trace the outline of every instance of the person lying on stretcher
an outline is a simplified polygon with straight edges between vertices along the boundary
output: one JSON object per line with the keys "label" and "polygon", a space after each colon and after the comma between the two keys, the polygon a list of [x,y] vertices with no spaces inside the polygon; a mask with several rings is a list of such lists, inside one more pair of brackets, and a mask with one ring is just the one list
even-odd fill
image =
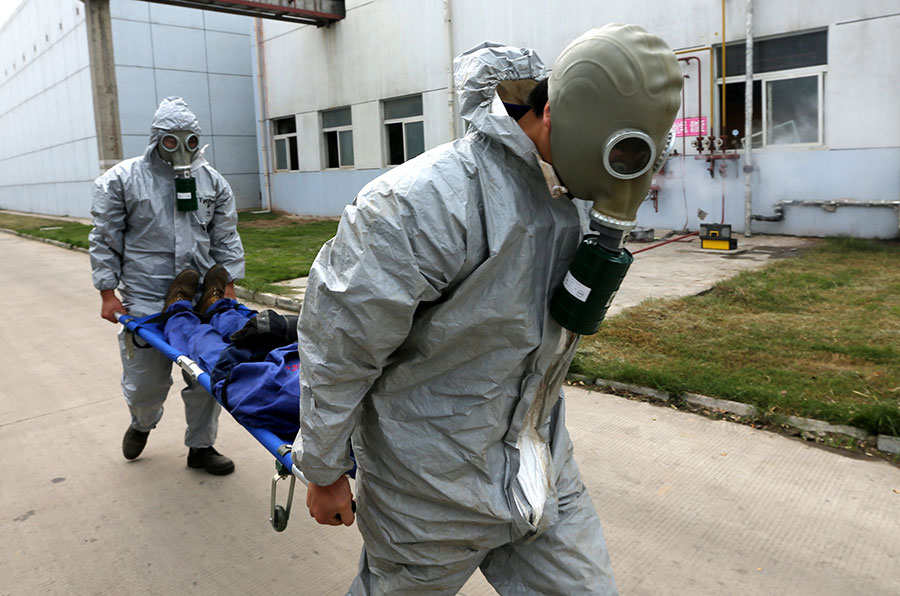
{"label": "person lying on stretcher", "polygon": [[299,427],[299,358],[297,348],[296,315],[283,316],[271,310],[248,314],[234,299],[224,297],[224,283],[220,291],[216,292],[216,280],[228,278],[217,273],[218,264],[207,273],[205,285],[213,287],[205,304],[192,305],[200,280],[197,270],[187,269],[178,274],[166,293],[164,337],[172,347],[193,360],[210,374],[212,390],[215,398],[244,426],[266,429],[289,442],[297,435]]}

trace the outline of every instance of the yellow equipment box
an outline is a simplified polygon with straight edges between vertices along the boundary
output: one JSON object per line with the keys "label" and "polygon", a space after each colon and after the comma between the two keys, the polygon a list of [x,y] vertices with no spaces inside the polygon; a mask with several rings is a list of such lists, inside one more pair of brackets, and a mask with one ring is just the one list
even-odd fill
{"label": "yellow equipment box", "polygon": [[701,248],[705,249],[724,250],[733,250],[737,248],[737,239],[731,237],[731,228],[730,224],[700,224],[700,230]]}

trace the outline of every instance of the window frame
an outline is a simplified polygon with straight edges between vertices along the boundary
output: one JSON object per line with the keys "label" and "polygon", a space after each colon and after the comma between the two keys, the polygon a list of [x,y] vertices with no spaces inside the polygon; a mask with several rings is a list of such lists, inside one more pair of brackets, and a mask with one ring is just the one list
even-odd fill
{"label": "window frame", "polygon": [[[296,154],[299,162],[299,157],[297,139],[296,115],[270,119],[272,135],[272,169],[273,173],[299,171],[299,164],[292,163],[292,154]],[[278,141],[285,141],[285,152],[287,164],[287,168],[278,169],[277,146]],[[293,118],[294,122],[294,132],[290,133],[276,133],[277,127],[277,122]],[[293,152],[291,145],[293,140]]]}
{"label": "window frame", "polygon": [[[423,127],[423,153],[425,152],[424,133],[425,133],[424,120],[424,99],[423,94],[419,93],[385,99],[381,100],[383,140],[384,161],[385,167],[395,167],[412,159],[421,154],[411,157],[408,156],[408,151],[407,132],[406,125],[410,123],[421,122]],[[422,113],[418,115],[395,118],[388,119],[385,115],[385,104],[397,100],[405,99],[417,96],[422,99]],[[401,124],[402,130],[403,152],[404,160],[399,163],[390,163],[390,142],[388,128],[392,124]]]}
{"label": "window frame", "polygon": [[[824,80],[828,69],[826,64],[799,68],[761,73],[753,73],[752,82],[760,81],[761,87],[761,98],[760,113],[761,131],[755,131],[752,136],[762,133],[761,146],[752,149],[757,150],[796,148],[816,148],[825,146],[824,115],[825,104],[824,99]],[[803,143],[777,144],[768,144],[767,85],[772,82],[779,81],[812,77],[817,77],[817,109],[818,141]],[[746,83],[746,74],[728,76],[723,80],[720,76],[717,80],[721,98],[721,86],[733,83]]]}
{"label": "window frame", "polygon": [[[344,106],[335,108],[319,111],[320,126],[322,133],[322,144],[323,170],[355,169],[355,151],[353,145],[353,139],[352,110],[351,106]],[[340,110],[348,110],[350,114],[350,124],[337,126],[327,127],[324,124],[324,115],[329,112],[334,112]],[[353,155],[353,163],[345,164],[341,163],[341,132],[351,132],[350,144]],[[328,148],[327,134],[331,132],[336,133],[338,148],[338,161],[339,165],[336,167],[329,165],[328,160],[329,153]]]}

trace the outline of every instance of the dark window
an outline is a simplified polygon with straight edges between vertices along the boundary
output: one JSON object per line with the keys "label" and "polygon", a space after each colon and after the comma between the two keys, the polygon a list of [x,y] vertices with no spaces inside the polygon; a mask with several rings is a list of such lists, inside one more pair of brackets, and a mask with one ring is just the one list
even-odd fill
{"label": "dark window", "polygon": [[321,112],[322,124],[325,147],[325,168],[336,168],[354,166],[354,160],[351,111],[350,106]]}
{"label": "dark window", "polygon": [[[827,30],[764,40],[753,40],[753,74],[772,72],[827,64]],[[726,77],[744,75],[746,71],[746,58],[745,41],[726,45]],[[721,45],[715,51],[717,58],[717,77],[721,78]]]}
{"label": "dark window", "polygon": [[274,169],[277,171],[295,171],[299,169],[298,151],[296,129],[296,117],[292,117],[273,119],[272,121],[274,156]]}
{"label": "dark window", "polygon": [[423,110],[422,95],[417,95],[384,101],[383,108],[387,149],[387,165],[398,165],[424,152],[425,148]]}

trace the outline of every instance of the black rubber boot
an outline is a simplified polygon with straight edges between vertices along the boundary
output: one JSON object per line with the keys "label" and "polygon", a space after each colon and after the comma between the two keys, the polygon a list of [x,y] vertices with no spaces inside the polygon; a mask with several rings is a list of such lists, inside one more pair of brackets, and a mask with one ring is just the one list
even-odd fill
{"label": "black rubber boot", "polygon": [[126,459],[131,460],[136,459],[142,452],[146,444],[149,432],[139,431],[130,426],[123,437],[122,448],[123,454]]}
{"label": "black rubber boot", "polygon": [[188,467],[193,468],[201,468],[211,475],[227,475],[233,472],[235,467],[233,461],[227,457],[217,452],[213,446],[203,448],[190,448],[187,463]]}
{"label": "black rubber boot", "polygon": [[186,269],[178,274],[168,288],[165,299],[164,311],[175,302],[181,300],[185,300],[192,302],[198,286],[200,278],[199,272],[193,269]]}
{"label": "black rubber boot", "polygon": [[227,271],[223,265],[215,264],[205,275],[202,286],[202,293],[196,307],[195,312],[201,315],[207,311],[214,303],[225,297],[225,288],[229,281],[229,276]]}

